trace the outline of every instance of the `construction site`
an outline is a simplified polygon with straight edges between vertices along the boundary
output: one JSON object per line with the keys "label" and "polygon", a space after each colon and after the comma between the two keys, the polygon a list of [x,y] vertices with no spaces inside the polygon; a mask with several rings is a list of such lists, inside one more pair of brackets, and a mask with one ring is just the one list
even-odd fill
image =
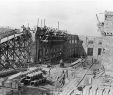
{"label": "construction site", "polygon": [[113,63],[112,65],[113,60],[112,55],[113,57],[113,50],[112,46],[113,36],[113,30],[112,26],[113,22],[113,12],[105,11],[105,18],[103,22],[99,21],[98,14],[96,15],[98,23],[97,25],[98,29],[101,34],[101,37],[85,36],[79,35],[75,35],[68,33],[68,31],[48,27],[45,23],[44,26],[40,27],[37,25],[36,29],[33,29],[28,26],[21,26],[21,29],[13,29],[1,27],[0,30],[0,95],[113,95]]}

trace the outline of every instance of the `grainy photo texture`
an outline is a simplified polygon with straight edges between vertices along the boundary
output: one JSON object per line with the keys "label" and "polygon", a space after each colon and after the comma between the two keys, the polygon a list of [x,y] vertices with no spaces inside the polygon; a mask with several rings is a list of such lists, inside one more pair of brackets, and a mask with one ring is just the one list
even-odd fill
{"label": "grainy photo texture", "polygon": [[111,0],[0,0],[0,95],[113,95],[113,1]]}

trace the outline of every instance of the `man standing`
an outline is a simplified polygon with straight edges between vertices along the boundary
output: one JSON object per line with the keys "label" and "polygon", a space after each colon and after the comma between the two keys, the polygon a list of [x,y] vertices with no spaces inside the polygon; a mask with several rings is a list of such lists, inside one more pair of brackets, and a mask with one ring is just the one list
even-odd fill
{"label": "man standing", "polygon": [[60,67],[64,67],[63,59],[61,59],[60,62]]}

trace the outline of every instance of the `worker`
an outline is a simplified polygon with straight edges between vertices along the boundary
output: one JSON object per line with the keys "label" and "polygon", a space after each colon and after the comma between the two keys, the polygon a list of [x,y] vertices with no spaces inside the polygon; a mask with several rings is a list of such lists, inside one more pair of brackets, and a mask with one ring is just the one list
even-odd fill
{"label": "worker", "polygon": [[83,56],[81,54],[81,59],[83,59]]}
{"label": "worker", "polygon": [[52,68],[50,65],[49,70],[49,75],[50,77],[50,72]]}
{"label": "worker", "polygon": [[66,76],[68,79],[68,70],[66,70]]}
{"label": "worker", "polygon": [[43,63],[42,62],[41,58],[40,60],[39,58],[39,64]]}
{"label": "worker", "polygon": [[64,67],[63,59],[61,59],[60,62],[60,66],[63,67]]}
{"label": "worker", "polygon": [[96,71],[93,71],[93,76],[94,74],[93,78],[97,77],[96,76]]}

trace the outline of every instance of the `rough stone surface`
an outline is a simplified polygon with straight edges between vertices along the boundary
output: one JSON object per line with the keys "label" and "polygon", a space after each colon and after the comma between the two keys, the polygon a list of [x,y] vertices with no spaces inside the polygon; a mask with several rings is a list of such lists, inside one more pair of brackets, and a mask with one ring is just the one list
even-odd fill
{"label": "rough stone surface", "polygon": [[104,65],[106,72],[107,73],[113,71],[113,46],[112,41],[113,43],[113,37],[104,37],[103,40],[103,46],[104,50],[102,56],[102,64]]}

